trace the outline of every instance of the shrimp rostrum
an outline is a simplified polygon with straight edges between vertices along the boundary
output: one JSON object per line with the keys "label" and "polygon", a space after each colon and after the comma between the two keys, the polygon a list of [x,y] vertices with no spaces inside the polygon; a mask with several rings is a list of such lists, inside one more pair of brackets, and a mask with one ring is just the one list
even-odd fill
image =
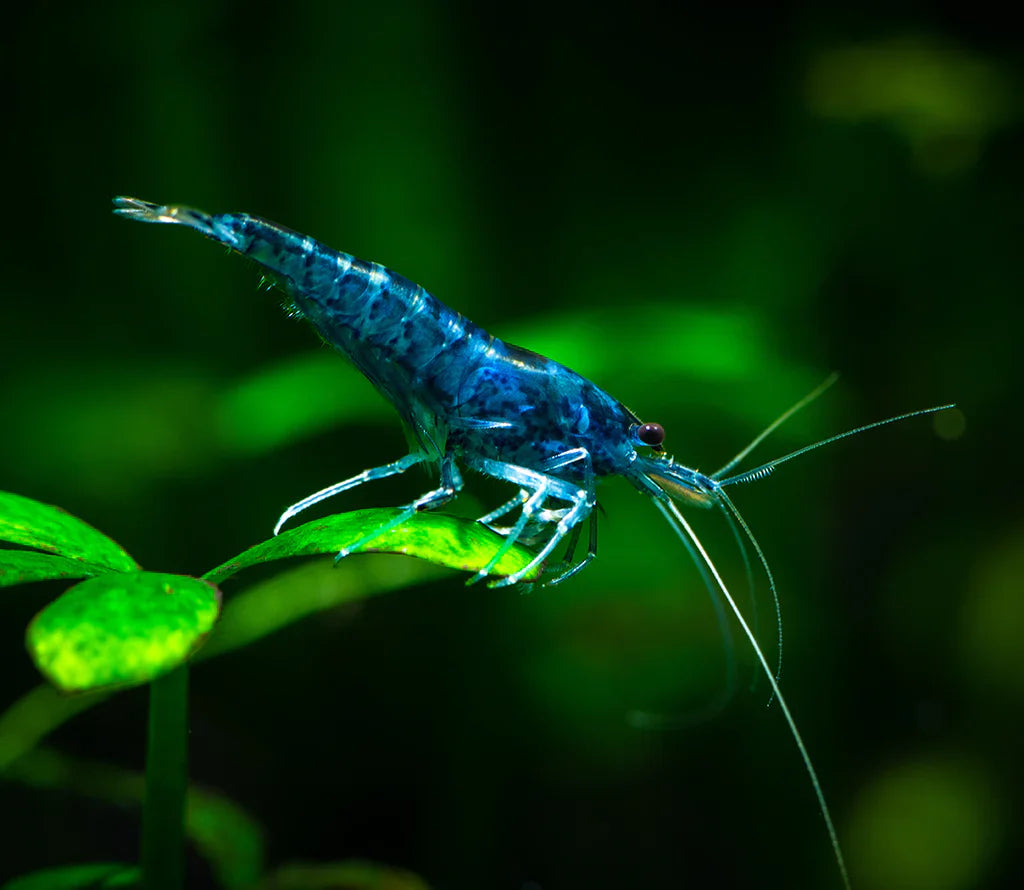
{"label": "shrimp rostrum", "polygon": [[[566,580],[596,557],[596,485],[604,477],[621,476],[653,500],[692,555],[706,583],[726,600],[751,644],[785,716],[812,781],[844,880],[848,884],[838,843],[817,777],[772,671],[713,563],[676,504],[720,509],[755,549],[774,593],[774,582],[759,546],[725,490],[729,485],[763,478],[782,463],[819,446],[894,421],[940,409],[911,412],[826,439],[744,472],[731,472],[767,434],[831,383],[833,377],[788,411],[721,470],[707,475],[679,464],[661,450],[665,434],[660,424],[645,422],[588,379],[553,360],[498,339],[436,299],[424,289],[384,267],[332,249],[307,236],[244,213],[210,215],[187,207],[158,205],[125,196],[114,200],[116,214],[143,222],[183,224],[257,262],[325,341],[346,356],[399,412],[412,447],[407,455],[332,485],[292,505],[280,516],[275,533],[291,518],[319,502],[364,483],[399,474],[418,464],[436,465],[438,485],[403,507],[393,519],[337,555],[340,559],[420,511],[434,509],[454,499],[464,485],[459,466],[514,485],[518,493],[479,520],[505,536],[499,550],[474,579],[486,578],[505,552],[518,542],[537,542],[533,560],[520,571],[492,582],[497,586],[514,584],[545,562],[564,541],[566,546],[560,569],[548,583]],[[589,526],[586,554],[575,558],[584,523]]]}

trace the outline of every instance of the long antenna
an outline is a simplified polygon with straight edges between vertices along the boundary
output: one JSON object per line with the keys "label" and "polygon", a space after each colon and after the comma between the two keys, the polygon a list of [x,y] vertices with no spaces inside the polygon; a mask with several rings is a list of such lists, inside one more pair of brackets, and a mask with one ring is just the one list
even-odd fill
{"label": "long antenna", "polygon": [[753,633],[700,541],[674,502],[654,498],[654,504],[663,514],[678,536],[691,552],[696,549],[736,618],[751,645],[757,659],[767,677],[773,693],[783,714],[807,771],[827,829],[837,864],[846,890],[851,890],[851,885],[833,821],[817,774],[797,726],[779,686]]}
{"label": "long antenna", "polygon": [[[725,479],[718,479],[719,472],[710,477],[718,482],[721,487],[737,483],[754,481],[767,477],[777,466],[820,447],[861,433],[873,429],[917,416],[931,414],[954,407],[956,403],[951,403],[906,413],[871,423],[825,439],[809,445],[775,459],[755,468]],[[731,462],[727,467],[732,466],[735,462]]]}
{"label": "long antenna", "polygon": [[760,433],[740,452],[724,466],[709,477],[715,479],[728,472],[745,458],[766,438],[775,430],[796,413],[816,399],[835,383],[839,376],[838,372],[834,372],[813,390],[789,408]]}
{"label": "long antenna", "polygon": [[[763,551],[749,526],[732,501],[723,490],[719,490],[717,494],[720,506],[741,545],[741,553],[747,563],[746,549],[743,545],[737,529],[741,528],[753,547],[767,578],[775,609],[777,632],[777,662],[775,676],[776,682],[781,682],[783,655],[783,633],[781,605],[773,574]],[[766,705],[771,705],[771,697]],[[749,574],[749,562],[747,568]]]}

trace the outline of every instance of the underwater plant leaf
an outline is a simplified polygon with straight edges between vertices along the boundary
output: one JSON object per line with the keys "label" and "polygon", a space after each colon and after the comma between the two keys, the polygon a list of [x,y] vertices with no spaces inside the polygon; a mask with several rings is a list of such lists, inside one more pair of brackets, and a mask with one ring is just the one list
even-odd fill
{"label": "underwater plant leaf", "polygon": [[[354,563],[343,572],[335,571],[330,561],[318,560],[299,564],[234,594],[225,604],[213,632],[196,654],[197,662],[242,648],[304,619],[331,611],[341,605],[392,592],[437,579],[442,574],[440,569],[420,560],[395,561],[393,565],[383,566],[381,561],[368,560]],[[61,693],[48,683],[40,683],[10,704],[0,715],[0,773],[7,773],[59,727],[108,698],[115,690],[105,689],[68,696]]]}
{"label": "underwater plant leaf", "polygon": [[0,587],[9,586],[35,581],[59,578],[85,578],[107,573],[107,568],[77,560],[50,554],[24,550],[0,549]]}
{"label": "underwater plant leaf", "polygon": [[138,886],[141,879],[140,870],[135,866],[117,863],[94,863],[59,867],[35,872],[12,879],[3,885],[3,890],[88,890]]}
{"label": "underwater plant leaf", "polygon": [[120,545],[88,524],[59,508],[8,492],[0,492],[0,539],[9,542],[80,560],[115,571],[137,571],[139,567]]}
{"label": "underwater plant leaf", "polygon": [[[477,571],[486,565],[502,545],[503,538],[475,521],[442,514],[418,513],[364,546],[357,552],[385,552],[406,554],[440,565],[466,571]],[[330,516],[304,524],[254,546],[233,559],[206,573],[202,578],[218,584],[246,567],[292,556],[336,553],[396,517],[402,511],[390,508],[358,510]],[[517,544],[505,554],[491,572],[495,576],[508,575],[526,566],[535,554]],[[535,568],[525,579],[533,581],[540,573]]]}
{"label": "underwater plant leaf", "polygon": [[289,864],[279,867],[261,886],[261,890],[413,890],[430,890],[429,885],[417,875],[406,870],[363,860],[350,860],[336,863]]}
{"label": "underwater plant leaf", "polygon": [[29,652],[41,672],[57,687],[66,692],[146,683],[187,660],[210,631],[220,612],[220,594],[212,584],[192,577],[172,574],[137,572],[95,577],[75,585],[37,614],[28,627],[26,639]]}

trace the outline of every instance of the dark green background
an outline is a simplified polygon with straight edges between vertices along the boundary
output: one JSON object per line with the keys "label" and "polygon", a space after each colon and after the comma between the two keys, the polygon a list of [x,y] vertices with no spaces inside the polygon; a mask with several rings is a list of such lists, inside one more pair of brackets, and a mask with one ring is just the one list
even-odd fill
{"label": "dark green background", "polygon": [[[785,621],[784,687],[820,773],[857,887],[1007,887],[1021,866],[1024,527],[1019,506],[1021,39],[1007,17],[920,5],[819,12],[810,5],[763,11],[466,3],[204,4],[24,5],[3,26],[4,194],[0,315],[0,488],[61,505],[117,538],[149,570],[200,573],[267,535],[282,508],[311,491],[404,452],[398,421],[367,385],[256,287],[257,272],[191,233],[125,224],[108,213],[113,194],[263,215],[403,273],[496,334],[570,364],[668,431],[666,446],[682,462],[712,471],[834,368],[840,384],[760,448],[763,459],[882,416],[954,400],[962,413],[919,419],[822,450],[733,495],[775,569]],[[809,783],[763,681],[710,720],[699,716],[722,690],[723,647],[698,576],[654,509],[624,483],[609,480],[598,562],[567,586],[530,593],[465,587],[456,575],[305,622],[193,672],[192,778],[244,806],[265,828],[267,862],[370,858],[416,870],[435,888],[505,890],[735,886],[840,886]],[[0,876],[68,862],[133,858],[138,813],[100,799],[11,780],[1,786]],[[141,767],[146,695],[134,690],[63,726],[48,742],[77,757]],[[2,708],[39,682],[21,646],[24,625],[61,584],[3,590]],[[404,503],[429,485],[413,475],[331,501],[334,510]],[[743,592],[742,561],[713,515],[698,524],[727,578]],[[635,709],[681,714],[685,726],[663,733],[631,730],[625,719]],[[472,479],[461,509],[479,515],[508,493]],[[769,650],[775,638],[770,601],[760,585],[760,635]],[[206,864],[191,858],[192,887],[211,886]],[[396,557],[364,556],[385,572],[405,570]],[[744,681],[755,674],[745,647],[736,641]]]}

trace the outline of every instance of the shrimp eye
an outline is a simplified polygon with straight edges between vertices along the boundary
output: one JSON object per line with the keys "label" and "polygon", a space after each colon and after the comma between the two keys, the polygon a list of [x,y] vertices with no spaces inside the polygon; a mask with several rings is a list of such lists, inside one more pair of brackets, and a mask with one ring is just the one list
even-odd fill
{"label": "shrimp eye", "polygon": [[643,423],[637,430],[637,438],[644,444],[656,448],[660,447],[665,437],[665,432],[662,426],[656,423]]}

